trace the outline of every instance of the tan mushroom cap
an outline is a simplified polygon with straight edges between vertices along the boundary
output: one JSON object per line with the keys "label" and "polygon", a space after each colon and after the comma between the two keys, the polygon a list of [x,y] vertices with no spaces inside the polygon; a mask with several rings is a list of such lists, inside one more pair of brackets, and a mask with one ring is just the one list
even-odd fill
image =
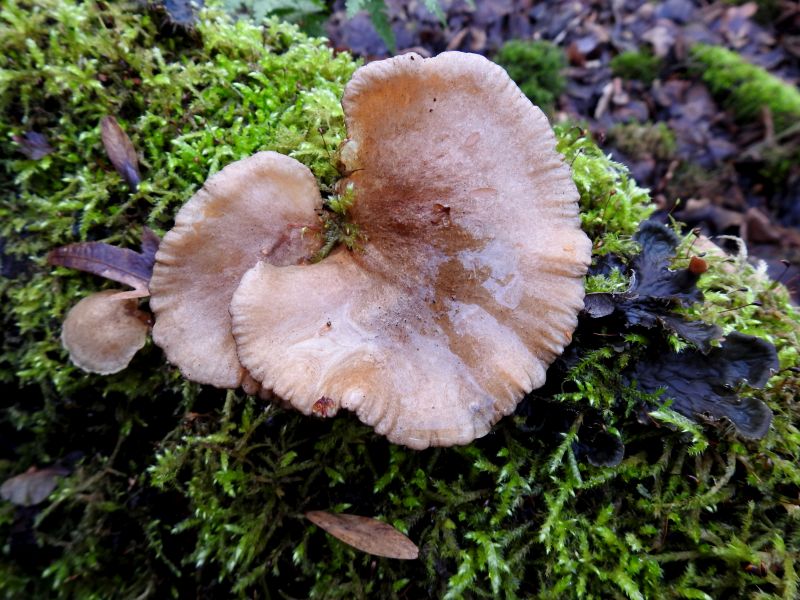
{"label": "tan mushroom cap", "polygon": [[154,341],[163,348],[169,361],[179,367],[184,376],[191,380],[224,388],[233,388],[242,384],[245,373],[238,360],[230,325],[229,304],[243,274],[261,259],[276,265],[294,264],[313,253],[320,243],[317,235],[304,233],[303,226],[317,224],[322,201],[315,178],[309,169],[294,159],[274,152],[262,152],[230,164],[207,180],[204,185],[178,212],[173,229],[166,234],[159,248],[150,285],[151,296],[150,305],[157,317],[153,331]]}
{"label": "tan mushroom cap", "polygon": [[63,324],[61,337],[62,343],[69,353],[71,361],[85,371],[106,375],[118,372],[126,368],[135,354],[145,344],[149,327],[147,315],[138,310],[138,301],[117,290],[108,290],[89,295],[81,300],[69,311]]}
{"label": "tan mushroom cap", "polygon": [[583,277],[590,261],[591,243],[579,227],[577,191],[555,145],[555,138],[543,113],[531,104],[501,68],[476,54],[448,53],[426,60],[412,53],[359,68],[346,89],[343,100],[349,139],[342,152],[356,196],[351,216],[367,237],[363,252],[338,251],[319,264],[278,268],[262,262],[246,273],[232,300],[231,311],[240,360],[254,378],[307,415],[322,397],[350,410],[393,442],[419,448],[467,443],[487,433],[495,421],[512,412],[524,394],[543,384],[547,367],[569,342],[584,300]]}

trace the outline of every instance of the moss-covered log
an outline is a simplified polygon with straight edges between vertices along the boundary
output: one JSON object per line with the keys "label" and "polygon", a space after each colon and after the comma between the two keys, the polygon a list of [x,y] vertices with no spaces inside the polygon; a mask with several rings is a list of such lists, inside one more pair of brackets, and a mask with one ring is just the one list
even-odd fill
{"label": "moss-covered log", "polygon": [[[698,422],[666,407],[643,413],[642,404],[658,405],[658,394],[641,392],[628,374],[641,357],[686,350],[689,342],[665,328],[617,330],[579,329],[569,355],[552,367],[548,384],[524,400],[516,416],[502,420],[490,435],[466,447],[416,452],[389,444],[352,418],[310,419],[243,395],[188,384],[151,344],[124,371],[108,377],[86,375],[71,365],[58,339],[65,310],[102,285],[98,279],[45,265],[44,256],[55,246],[94,239],[136,248],[143,225],[164,232],[178,208],[213,171],[259,150],[279,150],[307,164],[327,191],[335,180],[334,153],[345,132],[338,99],[357,63],[287,25],[271,22],[261,28],[206,10],[191,30],[177,29],[158,11],[144,12],[134,3],[7,0],[0,11],[0,92],[2,299],[0,481],[34,467],[58,466],[66,475],[45,502],[27,508],[0,502],[0,591],[7,597],[366,597],[795,598],[800,547],[800,447],[797,362],[800,320],[785,291],[743,258],[705,257],[710,270],[699,279],[706,300],[680,311],[723,328],[759,337],[775,345],[782,367],[763,390],[738,390],[767,402],[775,417],[763,440],[745,440],[725,421]],[[596,257],[635,255],[634,232],[651,211],[648,196],[577,127],[564,126],[556,133],[581,195],[584,228],[593,240]],[[401,562],[364,555],[323,534],[301,516],[314,508],[377,516],[406,532],[421,548],[419,561]],[[133,193],[102,149],[99,122],[106,114],[116,116],[140,154],[142,181]],[[625,268],[596,271],[586,284],[591,292],[623,292],[630,284]],[[625,443],[622,461],[586,459],[601,441]],[[680,246],[673,267],[685,268],[695,252],[691,235]],[[40,157],[30,149],[32,132],[44,135],[51,151]]]}

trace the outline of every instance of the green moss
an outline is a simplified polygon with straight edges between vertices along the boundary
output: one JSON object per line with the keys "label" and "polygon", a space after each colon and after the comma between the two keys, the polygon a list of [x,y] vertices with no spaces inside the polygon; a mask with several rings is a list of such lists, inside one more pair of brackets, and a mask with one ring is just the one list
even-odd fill
{"label": "green moss", "polygon": [[529,99],[547,113],[551,112],[558,97],[565,88],[566,82],[561,72],[566,66],[566,61],[562,50],[550,42],[542,41],[532,41],[512,40],[505,43],[497,53],[495,61],[506,69],[510,77],[514,80]]}
{"label": "green moss", "polygon": [[[0,593],[6,597],[364,597],[793,598],[797,592],[796,564],[800,550],[798,391],[798,317],[785,292],[748,263],[707,257],[712,270],[700,280],[708,299],[689,313],[773,341],[784,368],[759,395],[775,412],[774,426],[762,442],[742,441],[723,425],[698,424],[664,408],[652,417],[661,425],[639,423],[635,406],[642,396],[620,376],[624,367],[647,349],[648,337],[632,332],[620,348],[576,336],[576,344],[595,347],[549,387],[524,401],[530,415],[505,418],[489,435],[466,447],[418,452],[391,445],[347,414],[331,420],[310,419],[243,395],[190,385],[150,346],[123,373],[109,377],[86,376],[70,366],[57,338],[64,310],[100,283],[91,277],[42,265],[43,254],[53,246],[88,238],[134,246],[143,223],[164,231],[176,211],[210,172],[259,149],[274,149],[294,155],[311,167],[326,190],[334,184],[333,151],[344,132],[338,100],[355,63],[285,25],[272,22],[262,29],[206,11],[194,32],[179,34],[128,4],[43,0],[36,3],[7,1],[0,12],[3,153],[0,212],[0,235],[6,241],[3,266],[12,275],[0,283],[4,305],[1,361],[5,410],[0,412],[0,478],[60,460],[75,463],[73,472],[39,510],[19,510],[0,502]],[[635,250],[631,235],[652,209],[648,195],[578,127],[562,126],[555,132],[581,195],[582,221],[598,254]],[[363,555],[324,534],[301,516],[310,509],[334,509],[380,517],[408,533],[422,549],[419,561],[394,561]],[[140,152],[144,182],[132,195],[103,155],[98,120],[108,112],[117,116]],[[605,431],[624,440],[627,455],[617,467],[597,467],[583,462],[574,450],[589,410],[601,415]],[[56,152],[39,161],[23,159],[11,137],[31,129],[46,133]],[[627,284],[619,273],[590,279],[591,289],[615,291]],[[676,262],[683,267],[691,252],[688,239]],[[558,423],[536,421],[536,415],[556,415]]]}
{"label": "green moss", "polygon": [[587,276],[585,287],[586,293],[621,293],[626,291],[630,285],[630,280],[618,269],[613,269],[609,275],[593,275]]}
{"label": "green moss", "polygon": [[776,132],[781,131],[796,124],[800,116],[800,91],[794,86],[772,75],[762,68],[748,62],[735,52],[722,47],[696,43],[690,50],[690,58],[696,65],[695,69],[710,88],[741,120],[757,120],[763,108],[769,108]]}
{"label": "green moss", "polygon": [[349,216],[349,212],[355,200],[355,187],[350,183],[340,194],[333,194],[326,200],[322,217],[322,235],[324,242],[322,248],[312,257],[312,262],[317,262],[327,257],[336,246],[342,244],[349,250],[354,251],[362,250],[366,235],[362,234],[357,224],[352,222]]}
{"label": "green moss", "polygon": [[611,252],[631,252],[635,247],[632,237],[640,222],[648,217],[654,209],[647,190],[639,187],[629,175],[627,168],[607,157],[582,127],[573,125],[557,125],[555,129],[557,137],[557,148],[571,167],[574,180],[580,195],[581,221],[583,229],[593,241],[595,254],[605,254]]}
{"label": "green moss", "polygon": [[657,78],[662,66],[662,62],[660,58],[645,50],[639,51],[626,51],[612,58],[610,64],[613,74],[618,77],[628,80],[638,80],[649,84]]}
{"label": "green moss", "polygon": [[780,186],[800,159],[800,148],[792,136],[797,130],[797,123],[800,118],[800,90],[758,66],[748,62],[737,53],[721,47],[704,44],[697,44],[691,48],[690,55],[694,70],[723,104],[734,113],[739,120],[746,121],[762,120],[764,111],[768,111],[773,124],[775,137],[751,149],[749,158],[763,161],[762,174],[766,179]]}
{"label": "green moss", "polygon": [[676,144],[675,134],[664,122],[651,123],[627,122],[614,124],[608,131],[608,141],[621,151],[631,158],[638,160],[648,156],[661,160],[668,160],[674,155]]}

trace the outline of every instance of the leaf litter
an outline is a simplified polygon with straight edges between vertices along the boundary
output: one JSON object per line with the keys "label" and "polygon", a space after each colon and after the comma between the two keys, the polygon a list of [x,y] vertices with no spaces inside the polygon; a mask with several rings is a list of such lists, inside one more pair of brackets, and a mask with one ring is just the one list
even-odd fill
{"label": "leaf litter", "polygon": [[418,559],[419,550],[416,545],[406,536],[390,525],[376,519],[368,517],[342,513],[332,513],[325,511],[311,511],[304,514],[307,519],[341,541],[359,550],[373,555],[396,559],[409,560]]}

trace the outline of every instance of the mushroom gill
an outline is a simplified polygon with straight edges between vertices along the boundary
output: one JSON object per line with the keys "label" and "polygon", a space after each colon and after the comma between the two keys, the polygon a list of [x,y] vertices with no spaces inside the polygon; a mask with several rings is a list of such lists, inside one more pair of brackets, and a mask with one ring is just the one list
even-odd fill
{"label": "mushroom gill", "polygon": [[355,411],[359,418],[392,441],[415,448],[464,444],[487,433],[494,422],[511,413],[524,394],[544,383],[546,368],[570,341],[584,294],[582,280],[590,260],[590,242],[579,226],[576,188],[555,146],[555,138],[543,113],[532,105],[501,68],[477,55],[446,53],[427,60],[411,53],[360,68],[346,88],[343,101],[349,138],[341,153],[350,176],[339,183],[355,190],[351,216],[367,240],[360,251],[338,250],[318,264],[280,266],[261,260],[244,274],[231,302],[230,311],[239,360],[254,379],[308,415],[323,398],[331,415],[340,407]]}

